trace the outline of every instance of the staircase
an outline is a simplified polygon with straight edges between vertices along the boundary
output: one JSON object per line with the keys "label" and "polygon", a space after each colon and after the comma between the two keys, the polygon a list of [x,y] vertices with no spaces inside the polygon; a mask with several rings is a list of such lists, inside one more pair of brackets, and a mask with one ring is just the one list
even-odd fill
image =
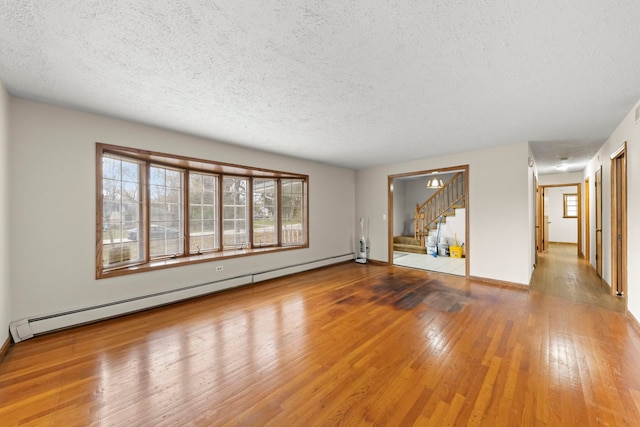
{"label": "staircase", "polygon": [[427,253],[425,245],[420,245],[420,240],[416,239],[412,236],[395,236],[393,239],[393,250],[396,251],[415,253],[421,254],[425,254]]}
{"label": "staircase", "polygon": [[[442,223],[446,223],[446,217],[455,215],[456,209],[464,208],[466,204],[465,180],[462,172],[458,172],[440,189],[422,204],[416,204],[414,227],[414,238],[424,249],[425,243],[425,237],[429,235],[429,230],[436,230],[442,217]],[[395,247],[395,238],[394,236],[394,249]]]}

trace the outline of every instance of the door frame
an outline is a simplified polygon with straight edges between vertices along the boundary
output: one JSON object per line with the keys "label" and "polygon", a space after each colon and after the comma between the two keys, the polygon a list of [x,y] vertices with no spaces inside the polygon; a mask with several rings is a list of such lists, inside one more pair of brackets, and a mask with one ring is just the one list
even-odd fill
{"label": "door frame", "polygon": [[533,177],[534,188],[533,188],[535,196],[534,210],[535,244],[534,252],[535,254],[534,269],[538,264],[539,242],[539,228],[538,223],[539,223],[538,219],[539,213],[539,200],[538,196],[539,190],[538,178],[534,172]]}
{"label": "door frame", "polygon": [[596,272],[602,281],[603,279],[603,258],[602,237],[603,233],[602,212],[602,199],[603,195],[602,186],[602,173],[603,169],[601,164],[600,167],[596,170],[594,175],[595,195],[595,224],[596,268]]}
{"label": "door frame", "polygon": [[[559,187],[566,187],[575,186],[578,199],[578,203],[577,208],[578,212],[577,219],[577,256],[583,256],[582,251],[582,209],[581,205],[582,197],[582,183],[567,183],[565,184],[558,184],[540,185],[539,188],[539,205],[540,209],[539,222],[538,226],[540,230],[544,230],[544,196],[546,188]],[[540,252],[544,251],[548,245],[549,242],[545,242],[540,235],[541,247]],[[543,231],[539,231],[539,233]]]}
{"label": "door frame", "polygon": [[611,155],[611,271],[611,290],[612,294],[626,297],[627,293],[627,195],[626,140],[622,146]]}
{"label": "door frame", "polygon": [[590,262],[590,186],[589,188],[590,180],[587,176],[584,181],[584,232],[585,237],[584,246],[584,256],[587,261]]}
{"label": "door frame", "polygon": [[388,264],[393,266],[393,245],[394,217],[393,213],[394,209],[393,184],[394,179],[399,178],[433,174],[438,173],[454,171],[464,171],[465,193],[465,237],[464,246],[465,268],[465,277],[470,278],[470,234],[469,229],[470,207],[469,198],[470,200],[469,179],[469,164],[457,166],[411,172],[399,174],[388,175],[388,183],[387,187],[388,193],[388,211],[387,215],[388,221]]}

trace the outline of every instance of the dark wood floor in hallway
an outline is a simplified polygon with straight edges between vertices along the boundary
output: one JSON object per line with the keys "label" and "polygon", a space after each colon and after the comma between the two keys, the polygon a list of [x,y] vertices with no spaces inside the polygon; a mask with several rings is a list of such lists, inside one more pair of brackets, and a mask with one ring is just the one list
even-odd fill
{"label": "dark wood floor in hallway", "polygon": [[0,426],[72,425],[161,426],[166,425],[325,426],[377,425],[382,426],[426,426],[467,425],[640,426],[640,340],[616,297],[586,296],[581,287],[592,272],[585,262],[551,251],[541,257],[530,291],[488,285],[462,278],[391,266],[342,264],[32,339],[12,346],[0,365]]}
{"label": "dark wood floor in hallway", "polygon": [[534,273],[531,284],[531,290],[555,295],[574,303],[587,304],[622,312],[626,311],[624,299],[611,295],[593,268],[590,267],[586,260],[577,256],[577,246],[573,244],[565,244],[551,243],[546,251],[539,255],[538,267]]}

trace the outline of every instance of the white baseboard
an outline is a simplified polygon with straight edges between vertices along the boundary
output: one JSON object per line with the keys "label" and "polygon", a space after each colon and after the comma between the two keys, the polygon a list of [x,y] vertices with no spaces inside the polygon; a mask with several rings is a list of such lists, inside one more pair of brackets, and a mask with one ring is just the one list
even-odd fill
{"label": "white baseboard", "polygon": [[16,343],[40,334],[106,319],[180,301],[187,299],[266,280],[293,274],[355,259],[353,254],[338,256],[272,270],[222,280],[154,294],[84,308],[38,317],[25,318],[11,322],[9,326],[12,338]]}
{"label": "white baseboard", "polygon": [[320,260],[314,262],[295,265],[254,274],[253,277],[253,283],[297,273],[312,269],[318,268],[337,263],[353,260],[354,258],[353,254],[344,255]]}

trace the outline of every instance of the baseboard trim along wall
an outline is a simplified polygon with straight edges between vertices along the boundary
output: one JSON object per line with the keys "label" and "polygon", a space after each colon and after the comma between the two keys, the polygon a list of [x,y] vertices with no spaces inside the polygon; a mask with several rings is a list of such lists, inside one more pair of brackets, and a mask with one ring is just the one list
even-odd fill
{"label": "baseboard trim along wall", "polygon": [[627,311],[625,316],[629,319],[632,326],[636,333],[640,336],[640,324],[638,320],[631,312]]}
{"label": "baseboard trim along wall", "polygon": [[529,291],[529,285],[506,281],[475,276],[470,276],[469,279],[471,280],[483,282],[489,285],[506,288],[524,291]]}
{"label": "baseboard trim along wall", "polygon": [[2,361],[2,360],[8,351],[11,344],[11,337],[9,336],[8,335],[5,341],[0,349],[0,361]]}
{"label": "baseboard trim along wall", "polygon": [[348,261],[354,260],[354,254],[351,253],[271,270],[239,276],[177,289],[113,302],[44,316],[25,318],[10,323],[9,328],[14,342],[19,342],[41,334],[123,315],[184,300],[254,283]]}

